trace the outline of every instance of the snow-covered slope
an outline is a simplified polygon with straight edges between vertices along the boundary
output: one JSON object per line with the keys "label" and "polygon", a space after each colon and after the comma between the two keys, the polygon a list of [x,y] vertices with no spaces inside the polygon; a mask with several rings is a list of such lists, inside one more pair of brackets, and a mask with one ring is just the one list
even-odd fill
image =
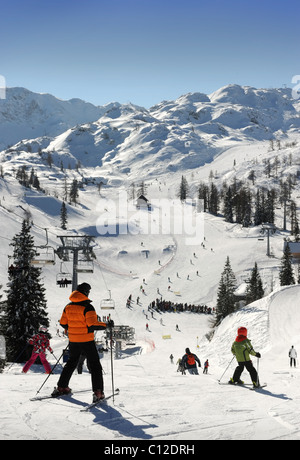
{"label": "snow-covered slope", "polygon": [[[23,139],[12,148],[1,153],[4,178],[0,178],[0,251],[2,263],[0,274],[1,294],[5,294],[11,237],[20,231],[23,218],[29,214],[34,222],[32,232],[37,246],[45,245],[47,227],[50,247],[56,248],[59,242],[60,211],[65,179],[90,179],[79,192],[79,205],[68,205],[68,231],[72,234],[86,233],[95,235],[95,261],[93,274],[79,274],[79,282],[88,281],[92,286],[91,297],[99,316],[108,314],[99,306],[110,290],[117,307],[111,313],[116,324],[129,325],[135,329],[135,345],[123,345],[122,356],[114,360],[114,382],[121,392],[116,398],[89,413],[81,414],[80,409],[92,400],[89,372],[73,376],[71,383],[72,390],[87,390],[66,400],[30,401],[45,380],[42,367],[36,365],[24,376],[21,365],[15,364],[0,375],[0,388],[2,399],[0,439],[93,439],[111,441],[125,440],[298,439],[300,431],[298,369],[289,369],[288,350],[292,344],[299,351],[299,286],[280,288],[278,275],[284,238],[290,234],[282,230],[282,209],[276,209],[276,222],[279,229],[271,239],[272,258],[266,257],[266,239],[261,241],[260,227],[243,228],[239,225],[226,223],[222,218],[205,214],[203,232],[197,244],[191,241],[184,217],[196,216],[191,198],[195,198],[200,180],[208,183],[211,170],[217,187],[236,178],[245,181],[250,189],[249,170],[255,169],[257,186],[279,186],[279,181],[291,174],[297,175],[299,154],[297,130],[298,116],[287,90],[259,90],[230,86],[210,95],[188,94],[175,101],[164,102],[149,110],[131,105],[123,106],[115,104],[94,120],[85,121],[79,126],[68,126],[58,133],[29,140]],[[155,312],[153,318],[148,308],[150,303],[161,296],[163,300],[215,307],[218,284],[228,255],[239,284],[244,283],[256,261],[263,281],[266,297],[226,318],[209,343],[211,316],[192,312]],[[254,359],[254,365],[259,367],[260,380],[269,384],[259,394],[244,388],[219,385],[218,381],[232,359],[230,348],[240,325],[246,326],[255,349],[263,354],[261,360]],[[68,342],[57,334],[58,322],[71,290],[56,286],[56,276],[61,271],[71,272],[72,266],[57,259],[55,266],[43,267],[42,276],[45,285],[54,353],[58,358]],[[169,358],[172,352],[176,363],[187,347],[197,353],[203,363],[208,358],[210,363],[209,375],[181,375]],[[47,194],[23,188],[16,180],[14,170],[21,165],[34,168]],[[152,211],[138,210],[125,194],[145,177],[148,196],[152,204]],[[190,196],[185,205],[175,199],[182,173],[190,184]],[[102,357],[106,394],[111,392],[110,353]],[[281,158],[276,177],[267,178],[263,163],[268,159],[273,162],[276,155]],[[56,384],[60,367],[43,387],[42,394],[48,394]],[[106,217],[117,231],[115,235],[99,234]],[[269,134],[282,140],[281,148],[270,152]],[[60,162],[75,164],[79,159],[82,165],[78,170],[60,170]],[[249,107],[264,121],[258,125],[247,116]],[[50,170],[45,160],[48,151],[53,156],[54,164]],[[233,373],[233,362],[222,379],[224,384]],[[286,133],[278,132],[277,119],[288,129]],[[300,193],[297,182],[292,196],[295,201]],[[126,308],[126,300],[131,293],[133,300],[131,308]],[[97,182],[101,179],[106,184],[99,193]],[[126,201],[120,201],[120,191],[126,196]],[[242,377],[249,382],[246,372]],[[49,355],[52,365],[56,361]]]}
{"label": "snow-covered slope", "polygon": [[[299,314],[297,306],[300,286],[277,289],[283,236],[279,231],[272,239],[272,248],[275,258],[269,259],[265,254],[265,243],[258,241],[259,229],[244,229],[233,224],[226,224],[222,219],[207,215],[205,219],[205,246],[186,246],[186,235],[161,233],[154,235],[144,233],[101,237],[96,234],[96,259],[94,274],[80,275],[80,282],[87,281],[92,285],[91,297],[99,315],[108,314],[100,309],[100,301],[108,296],[108,288],[117,305],[111,316],[117,324],[126,324],[136,329],[136,345],[127,346],[123,344],[122,358],[114,360],[114,381],[121,393],[114,400],[86,414],[80,414],[80,409],[91,400],[90,377],[88,373],[72,376],[71,387],[75,390],[88,390],[64,401],[52,400],[32,403],[29,398],[34,396],[46,377],[41,367],[35,365],[27,375],[21,374],[21,366],[16,364],[1,375],[0,383],[3,396],[1,439],[74,439],[131,440],[254,439],[298,439],[300,419],[296,410],[300,394],[298,369],[289,369],[288,350],[292,344],[299,350]],[[219,278],[228,254],[239,282],[243,281],[257,260],[268,296],[232,315],[223,322],[210,343],[205,336],[210,330],[210,315],[191,313],[154,313],[154,318],[147,310],[150,303],[158,297],[157,289],[165,300],[214,306]],[[5,208],[1,207],[1,221],[6,223],[1,234],[1,252],[4,259],[10,252],[9,244],[11,235],[19,231],[24,209],[30,209],[35,224],[32,229],[37,245],[45,242],[44,227],[48,227],[49,244],[56,248],[57,241],[59,208],[52,197],[42,198],[24,197],[12,178],[1,191]],[[260,379],[268,382],[268,386],[258,394],[245,389],[218,385],[218,381],[231,359],[230,347],[240,324],[247,327],[254,346],[262,355],[259,365]],[[83,206],[69,207],[69,229],[94,232],[97,227],[97,220],[105,208],[113,203],[113,188],[106,189],[96,203],[95,187],[88,187],[80,196]],[[58,357],[67,343],[65,339],[56,335],[57,322],[68,299],[69,290],[56,287],[56,275],[61,269],[59,260],[55,267],[42,269],[46,288],[54,354]],[[169,357],[172,352],[176,362],[184,353],[186,346],[198,354],[202,362],[209,358],[210,366],[208,375],[184,376],[176,372],[177,366],[171,363]],[[110,354],[105,354],[102,360],[106,394],[111,392]],[[148,214],[141,210],[130,216],[137,228],[144,228],[145,219]],[[58,378],[59,367],[48,380],[41,393],[46,394],[51,391]],[[168,188],[156,182],[148,188],[151,195]],[[221,382],[226,382],[234,370],[233,362]],[[131,309],[126,308],[126,299],[132,293],[133,303]],[[5,284],[6,274],[4,269],[1,273],[1,282]],[[143,252],[146,248],[149,252],[147,259]],[[67,263],[63,270],[71,270]],[[248,373],[243,378],[249,383]],[[163,251],[170,246],[172,251]],[[145,294],[139,289],[142,284]],[[270,292],[272,285],[276,291]],[[145,326],[148,321],[149,331]]]}

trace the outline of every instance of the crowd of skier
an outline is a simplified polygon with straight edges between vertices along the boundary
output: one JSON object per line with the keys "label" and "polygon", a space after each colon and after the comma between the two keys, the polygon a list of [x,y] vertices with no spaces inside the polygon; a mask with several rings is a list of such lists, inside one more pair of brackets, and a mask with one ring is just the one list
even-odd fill
{"label": "crowd of skier", "polygon": [[164,312],[191,312],[195,313],[214,314],[214,308],[209,307],[206,305],[197,305],[185,303],[174,303],[174,302],[157,298],[155,301],[151,302],[150,307],[154,310]]}

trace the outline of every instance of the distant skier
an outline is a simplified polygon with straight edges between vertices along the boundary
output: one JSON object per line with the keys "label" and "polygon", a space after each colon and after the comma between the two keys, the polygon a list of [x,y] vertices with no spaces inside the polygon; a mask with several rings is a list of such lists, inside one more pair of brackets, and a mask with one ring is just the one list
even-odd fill
{"label": "distant skier", "polygon": [[292,345],[291,349],[289,351],[290,362],[290,366],[291,368],[294,363],[294,367],[296,367],[296,363],[297,353],[293,345]]}
{"label": "distant skier", "polygon": [[39,327],[39,333],[30,338],[28,344],[33,345],[33,349],[31,357],[24,366],[22,372],[26,373],[34,363],[38,357],[43,365],[46,373],[50,374],[52,369],[46,358],[46,352],[47,348],[52,354],[54,350],[50,347],[49,336],[47,332],[47,327]]}
{"label": "distant skier", "polygon": [[199,367],[201,367],[201,363],[199,359],[195,354],[191,353],[190,349],[186,347],[186,352],[182,359],[181,365],[186,369],[187,369],[190,374],[194,375],[198,375],[197,362]]}
{"label": "distant skier", "polygon": [[240,327],[238,330],[238,334],[235,341],[232,345],[231,351],[235,356],[238,362],[238,366],[235,370],[233,377],[230,379],[228,383],[233,384],[242,384],[244,383],[240,378],[243,371],[245,367],[249,373],[254,387],[258,387],[260,386],[256,369],[254,367],[250,358],[250,355],[255,356],[259,359],[261,357],[260,353],[255,352],[252,346],[251,342],[247,337],[247,329],[244,327]]}
{"label": "distant skier", "polygon": [[178,368],[177,367],[177,372],[181,372],[183,374],[181,375],[186,375],[185,368],[183,364],[182,363],[182,358],[179,358],[177,362]]}
{"label": "distant skier", "polygon": [[208,372],[209,363],[208,359],[207,359],[204,364],[204,367],[203,374],[207,374]]}

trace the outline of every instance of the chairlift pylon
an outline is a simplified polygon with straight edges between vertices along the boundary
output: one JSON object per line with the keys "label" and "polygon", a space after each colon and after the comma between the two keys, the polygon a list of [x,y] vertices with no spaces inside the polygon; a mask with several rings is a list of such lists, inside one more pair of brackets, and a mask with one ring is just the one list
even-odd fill
{"label": "chairlift pylon", "polygon": [[115,303],[113,299],[111,297],[111,292],[109,289],[109,298],[105,299],[102,299],[100,303],[100,307],[102,310],[106,310],[115,309]]}

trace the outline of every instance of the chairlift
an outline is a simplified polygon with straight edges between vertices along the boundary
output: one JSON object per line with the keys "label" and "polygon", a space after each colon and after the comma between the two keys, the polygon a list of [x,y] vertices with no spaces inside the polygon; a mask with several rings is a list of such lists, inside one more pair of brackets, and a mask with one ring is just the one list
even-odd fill
{"label": "chairlift", "polygon": [[100,308],[103,310],[108,310],[115,309],[115,303],[113,299],[111,297],[111,292],[109,289],[109,298],[107,299],[102,299],[100,303]]}
{"label": "chairlift", "polygon": [[62,288],[69,287],[67,286],[72,284],[72,274],[64,272],[60,272],[56,277],[56,284]]}
{"label": "chairlift", "polygon": [[93,273],[94,271],[94,266],[93,261],[84,259],[80,260],[78,260],[76,271],[79,273]]}
{"label": "chairlift", "polygon": [[55,263],[55,253],[53,248],[49,246],[38,246],[40,247],[36,247],[36,252],[34,256],[31,261],[31,265],[40,265],[44,266],[49,265],[54,265]]}
{"label": "chairlift", "polygon": [[46,243],[45,245],[37,246],[35,249],[35,254],[31,261],[31,265],[40,265],[44,266],[49,265],[54,265],[55,263],[55,255],[54,248],[48,245],[48,232],[46,228],[45,227],[46,237]]}

